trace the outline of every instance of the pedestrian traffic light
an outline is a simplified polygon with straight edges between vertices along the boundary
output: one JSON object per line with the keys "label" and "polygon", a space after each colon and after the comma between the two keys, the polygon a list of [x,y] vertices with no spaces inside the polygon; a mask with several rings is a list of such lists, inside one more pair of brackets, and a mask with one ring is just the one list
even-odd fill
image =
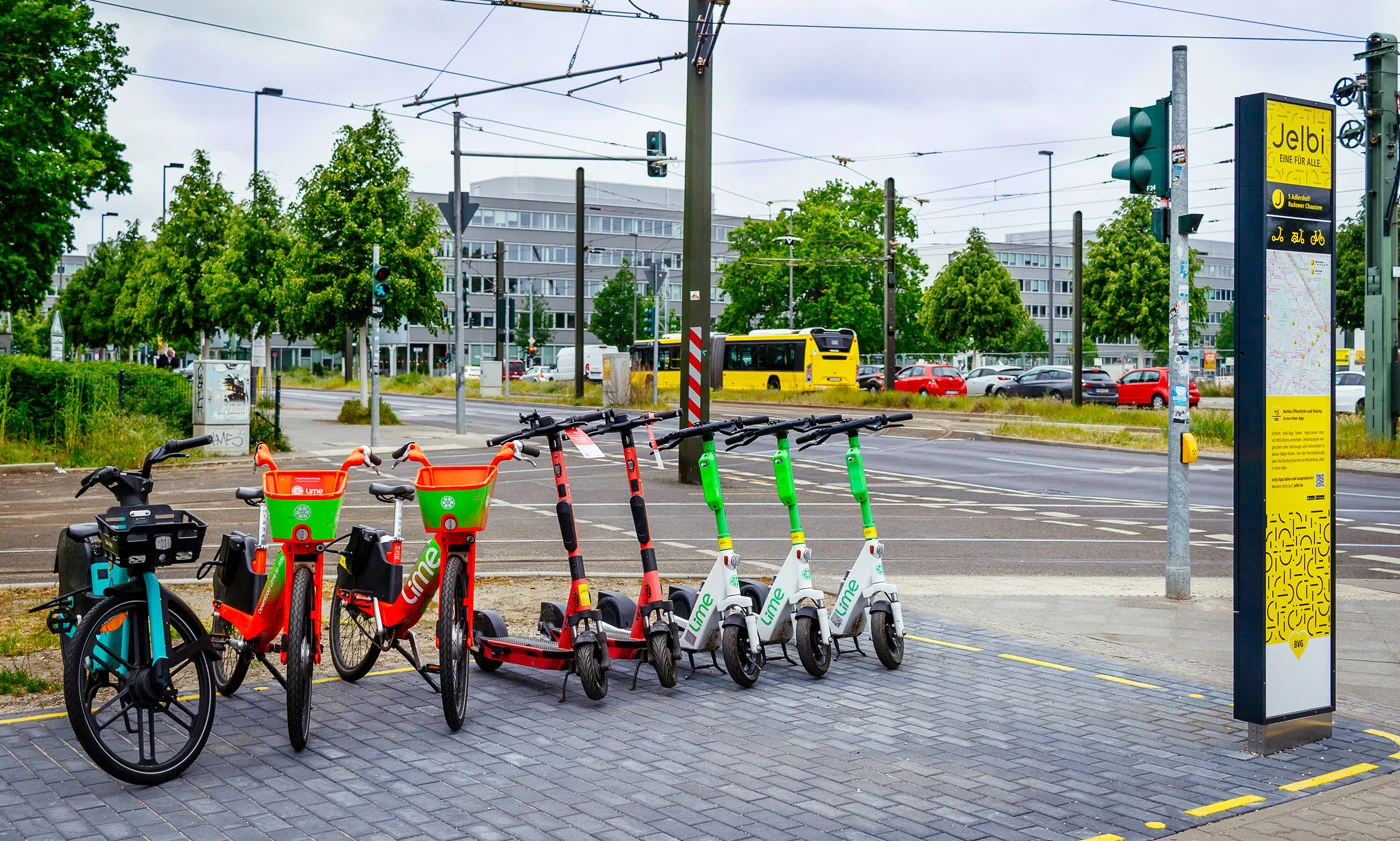
{"label": "pedestrian traffic light", "polygon": [[1168,197],[1170,193],[1170,152],[1169,129],[1170,96],[1159,99],[1151,106],[1130,108],[1129,116],[1115,121],[1112,127],[1113,136],[1129,138],[1129,158],[1115,162],[1112,168],[1112,178],[1129,180],[1131,194],[1155,193],[1158,197]]}
{"label": "pedestrian traffic light", "polygon": [[[666,154],[666,136],[664,131],[655,130],[646,132],[646,152],[648,158],[664,158]],[[654,160],[649,160],[647,164],[647,176],[652,177],[665,177],[667,173],[667,165],[664,161]]]}
{"label": "pedestrian traffic light", "polygon": [[372,268],[372,305],[371,314],[374,319],[382,318],[384,314],[384,309],[387,299],[389,287],[388,280],[390,272],[388,267],[375,263]]}
{"label": "pedestrian traffic light", "polygon": [[649,265],[649,271],[648,282],[651,295],[655,296],[659,293],[661,285],[662,271],[662,266],[658,263],[653,263]]}

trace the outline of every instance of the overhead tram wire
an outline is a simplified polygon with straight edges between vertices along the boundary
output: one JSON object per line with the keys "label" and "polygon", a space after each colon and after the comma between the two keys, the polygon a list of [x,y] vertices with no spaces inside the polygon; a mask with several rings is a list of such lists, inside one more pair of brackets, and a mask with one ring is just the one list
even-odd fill
{"label": "overhead tram wire", "polygon": [[441,77],[466,47],[475,37],[489,19],[497,7],[492,7],[466,38],[450,58],[436,74],[430,82],[416,96],[420,99],[426,96],[431,88]]}
{"label": "overhead tram wire", "polygon": [[[1320,43],[1351,43],[1364,42],[1364,38],[1354,38],[1345,36],[1326,38],[1162,33],[1146,32],[1095,32],[1072,30],[1029,30],[986,28],[965,28],[855,24],[805,23],[731,20],[726,22],[726,26],[798,30],[972,35],[1148,39],[1263,42]],[[689,24],[688,19],[656,16],[644,17],[638,13],[593,8],[588,11],[590,15],[623,20]],[[439,0],[450,4],[484,6],[502,6],[506,4],[489,0]],[[523,11],[553,12],[554,10],[512,6]]]}
{"label": "overhead tram wire", "polygon": [[1271,22],[1248,19],[1232,16],[1159,5],[1133,0],[1109,0],[1109,2],[1161,11],[1190,15],[1279,29],[1359,40],[1365,40],[1364,36],[1351,36],[1344,33],[1339,33]]}
{"label": "overhead tram wire", "polygon": [[[95,4],[250,36],[258,37],[313,49],[415,69],[436,72],[438,68],[413,62],[297,39],[129,5],[109,0],[88,0]],[[564,92],[540,88],[525,88],[531,91],[561,97],[650,120],[684,128],[684,122],[650,114],[581,96],[570,96]],[[805,154],[766,143],[716,131],[714,136],[788,155],[792,155],[832,166],[841,167],[839,163],[827,157]],[[494,84],[507,84],[497,79],[445,69],[442,74]],[[476,5],[496,5],[486,3]]]}

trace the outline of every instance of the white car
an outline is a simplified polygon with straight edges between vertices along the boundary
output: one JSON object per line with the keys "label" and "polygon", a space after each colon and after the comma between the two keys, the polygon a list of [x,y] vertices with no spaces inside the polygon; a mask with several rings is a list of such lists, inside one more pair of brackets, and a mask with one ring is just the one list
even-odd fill
{"label": "white car", "polygon": [[1364,412],[1365,394],[1365,376],[1362,372],[1343,371],[1334,373],[1335,408],[1336,412],[1358,413]]}
{"label": "white car", "polygon": [[968,396],[980,396],[991,395],[999,384],[1009,382],[1025,370],[1021,367],[1005,365],[992,365],[975,369],[966,374],[965,379]]}
{"label": "white car", "polygon": [[481,367],[478,365],[465,365],[463,369],[463,375],[465,379],[481,380]]}
{"label": "white car", "polygon": [[544,366],[531,366],[525,372],[520,379],[535,382],[542,382],[547,381],[546,373],[549,369]]}

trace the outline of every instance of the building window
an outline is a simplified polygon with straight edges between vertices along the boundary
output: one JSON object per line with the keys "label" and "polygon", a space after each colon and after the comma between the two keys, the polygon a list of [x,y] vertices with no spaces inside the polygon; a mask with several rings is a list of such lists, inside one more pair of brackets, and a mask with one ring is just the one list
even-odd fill
{"label": "building window", "polygon": [[1055,293],[1071,294],[1073,291],[1072,281],[1065,281],[1057,280],[1055,283]]}
{"label": "building window", "polygon": [[1072,317],[1073,313],[1073,306],[1065,306],[1055,305],[1055,318],[1063,318],[1067,319]]}
{"label": "building window", "polygon": [[1019,282],[1022,293],[1045,293],[1048,288],[1048,281],[1045,279],[1021,279]]}
{"label": "building window", "polygon": [[1065,345],[1072,344],[1072,338],[1071,331],[1062,331],[1058,330],[1054,332],[1054,344],[1059,345],[1063,344]]}
{"label": "building window", "polygon": [[562,312],[557,311],[547,314],[552,317],[554,329],[573,329],[575,325],[575,313],[571,312]]}
{"label": "building window", "polygon": [[1024,305],[1029,315],[1034,318],[1043,318],[1047,317],[1047,305],[1033,304],[1035,305]]}

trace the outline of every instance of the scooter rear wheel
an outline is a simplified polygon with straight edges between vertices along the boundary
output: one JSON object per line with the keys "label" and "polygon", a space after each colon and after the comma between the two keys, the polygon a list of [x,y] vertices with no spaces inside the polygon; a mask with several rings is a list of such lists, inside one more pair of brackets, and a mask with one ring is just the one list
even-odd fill
{"label": "scooter rear wheel", "polygon": [[601,666],[596,643],[590,642],[574,647],[575,670],[578,674],[586,694],[591,700],[598,701],[606,697],[608,689],[607,673]]}
{"label": "scooter rear wheel", "polygon": [[897,632],[892,619],[888,613],[871,611],[871,626],[872,640],[878,659],[888,670],[898,669],[902,662],[904,651],[904,636]]}
{"label": "scooter rear wheel", "polygon": [[652,632],[648,638],[648,654],[661,686],[665,688],[672,688],[677,684],[676,666],[670,646],[670,634],[664,630]]}
{"label": "scooter rear wheel", "polygon": [[796,645],[800,660],[804,667],[813,677],[820,678],[827,674],[831,661],[831,650],[830,643],[823,643],[820,622],[810,616],[799,616],[796,620]]}
{"label": "scooter rear wheel", "polygon": [[734,681],[743,688],[750,688],[758,679],[762,666],[759,656],[750,651],[747,628],[743,625],[728,625],[723,628],[722,637],[722,652],[727,670]]}

